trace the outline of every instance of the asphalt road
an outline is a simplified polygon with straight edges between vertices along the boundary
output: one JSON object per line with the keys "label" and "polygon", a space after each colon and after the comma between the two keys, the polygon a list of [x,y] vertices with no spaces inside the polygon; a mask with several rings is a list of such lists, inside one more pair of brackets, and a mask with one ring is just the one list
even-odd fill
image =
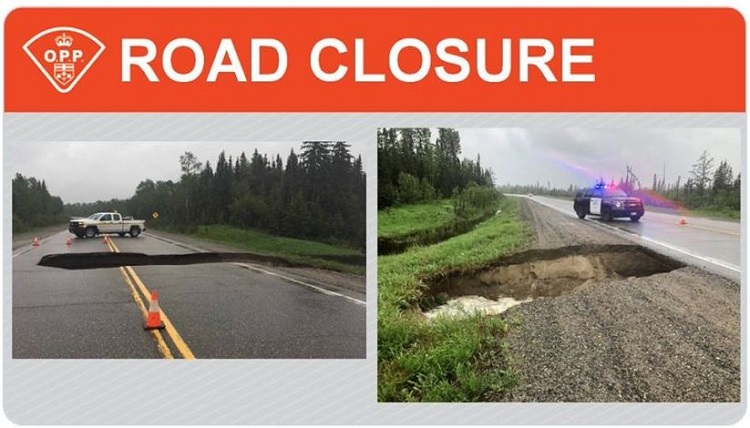
{"label": "asphalt road", "polygon": [[[596,216],[587,216],[585,220],[606,228],[642,245],[738,281],[741,273],[741,230],[739,222],[722,221],[696,217],[687,217],[681,215],[649,211],[647,206],[646,213],[640,222],[634,223],[627,219],[616,219],[608,223],[603,222]],[[570,217],[577,218],[573,209],[573,201],[540,196],[532,197],[517,195],[550,207]],[[680,224],[683,218],[687,224]]]}
{"label": "asphalt road", "polygon": [[[13,358],[366,358],[365,297],[357,293],[335,287],[309,283],[272,268],[238,263],[218,263],[181,266],[146,266],[134,268],[116,268],[69,270],[37,266],[39,259],[45,254],[77,253],[107,251],[136,252],[148,254],[183,254],[194,251],[190,246],[146,234],[137,238],[110,236],[113,245],[104,244],[102,238],[78,239],[64,231],[43,239],[40,246],[24,245],[14,249],[12,264],[12,342]],[[143,327],[151,291],[158,291],[158,301],[166,330],[146,331]],[[65,245],[68,237],[72,238],[71,245]]]}

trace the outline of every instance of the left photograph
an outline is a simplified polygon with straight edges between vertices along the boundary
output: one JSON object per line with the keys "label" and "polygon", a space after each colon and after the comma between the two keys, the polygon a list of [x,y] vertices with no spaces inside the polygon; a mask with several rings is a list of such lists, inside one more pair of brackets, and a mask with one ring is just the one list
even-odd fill
{"label": "left photograph", "polygon": [[366,357],[366,289],[365,285],[366,185],[361,148],[344,141],[202,142],[53,142],[8,143],[4,147],[6,179],[12,186],[12,359],[362,359]]}

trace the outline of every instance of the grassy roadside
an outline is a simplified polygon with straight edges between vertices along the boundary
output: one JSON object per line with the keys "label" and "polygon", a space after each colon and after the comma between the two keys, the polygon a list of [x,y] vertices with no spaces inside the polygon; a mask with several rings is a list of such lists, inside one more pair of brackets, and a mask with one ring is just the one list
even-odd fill
{"label": "grassy roadside", "polygon": [[319,242],[276,236],[255,230],[244,229],[223,225],[198,226],[196,231],[185,235],[223,244],[242,250],[261,254],[279,256],[291,261],[325,269],[361,275],[365,274],[364,254],[357,250]]}
{"label": "grassy roadside", "polygon": [[[739,222],[741,218],[741,212],[736,210],[724,209],[700,208],[702,209],[687,209],[680,211],[681,215],[690,216],[716,220]],[[657,210],[653,207],[649,207],[655,211]],[[649,209],[648,205],[645,209]]]}
{"label": "grassy roadside", "polygon": [[378,238],[390,238],[403,235],[436,228],[451,222],[455,216],[452,202],[448,199],[429,203],[415,204],[391,208],[378,212]]}
{"label": "grassy roadside", "polygon": [[378,255],[387,255],[400,253],[413,246],[428,246],[471,231],[476,225],[495,215],[500,196],[491,189],[474,187],[466,190],[454,198],[427,203],[407,205],[388,209],[378,212]]}
{"label": "grassy roadside", "polygon": [[440,318],[429,322],[419,313],[419,306],[428,280],[450,271],[467,270],[479,267],[501,256],[518,250],[526,243],[530,233],[520,220],[518,200],[514,198],[503,198],[500,203],[501,213],[478,225],[472,231],[431,246],[413,248],[401,254],[378,257],[378,401],[481,401],[490,393],[504,390],[515,383],[514,375],[507,369],[507,355],[502,344],[502,338],[508,327],[500,317],[479,316],[463,319]]}

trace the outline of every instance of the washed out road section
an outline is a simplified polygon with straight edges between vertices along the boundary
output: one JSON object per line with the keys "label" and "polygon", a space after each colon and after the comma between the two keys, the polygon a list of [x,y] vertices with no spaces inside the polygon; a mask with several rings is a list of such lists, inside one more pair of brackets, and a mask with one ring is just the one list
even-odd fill
{"label": "washed out road section", "polygon": [[207,252],[183,254],[174,254],[152,255],[140,253],[133,253],[93,252],[81,254],[51,254],[43,256],[38,264],[42,266],[54,267],[73,270],[82,269],[94,269],[127,266],[162,265],[182,265],[208,263],[249,262],[271,264],[281,266],[296,266],[285,259],[278,257],[248,253],[229,253]]}
{"label": "washed out road section", "polygon": [[[365,310],[364,295],[355,300],[327,290],[323,292],[233,263],[221,262],[186,265],[170,265],[138,266],[133,269],[150,291],[158,291],[160,305],[197,358],[365,358]],[[38,266],[39,259],[49,254],[75,254],[104,252],[107,248],[100,239],[72,239],[72,245],[65,245],[66,232],[43,239],[40,247],[23,246],[17,249],[13,259],[13,358],[160,358],[153,341],[143,329],[143,319],[118,269],[114,268],[71,270]],[[109,237],[121,252],[154,255],[187,255],[195,252],[188,246],[146,235],[137,238]],[[273,274],[273,267],[263,268]],[[97,328],[88,328],[93,323]]]}
{"label": "washed out road section", "polygon": [[[664,252],[670,252],[672,256],[678,257],[697,265],[739,281],[741,269],[741,230],[739,222],[726,221],[682,215],[678,213],[655,212],[646,207],[646,213],[639,222],[632,222],[628,219],[616,219],[610,222],[602,222],[598,216],[588,216],[582,221],[577,218],[573,209],[573,201],[541,196],[535,196],[531,198],[523,197],[526,201],[544,205],[554,209],[564,215],[558,219],[569,227],[575,222],[590,223],[600,227],[614,229],[633,242]],[[557,233],[567,233],[565,229],[558,232],[552,231],[544,236],[545,240],[554,239]],[[568,237],[575,240],[580,238]]]}
{"label": "washed out road section", "polygon": [[[492,398],[501,401],[546,402],[738,402],[741,397],[740,343],[741,312],[740,283],[688,264],[666,272],[645,276],[616,275],[595,281],[573,293],[537,299],[508,309],[503,315],[511,324],[507,339],[512,365],[519,377],[519,386]],[[534,231],[536,249],[563,248],[567,246],[632,245],[631,241],[595,224],[595,221],[583,221],[531,200],[522,199],[522,214]]]}

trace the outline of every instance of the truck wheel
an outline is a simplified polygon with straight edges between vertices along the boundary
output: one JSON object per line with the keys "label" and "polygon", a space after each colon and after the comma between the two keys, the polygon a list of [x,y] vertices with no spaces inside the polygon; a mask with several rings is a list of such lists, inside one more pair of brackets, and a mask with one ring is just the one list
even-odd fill
{"label": "truck wheel", "polygon": [[93,238],[95,237],[97,233],[97,229],[94,227],[90,227],[92,226],[85,228],[85,236],[88,238]]}
{"label": "truck wheel", "polygon": [[136,237],[140,234],[140,228],[136,227],[131,227],[130,232],[131,237],[135,238]]}
{"label": "truck wheel", "polygon": [[127,234],[125,233],[119,233],[117,234],[121,237],[123,237]]}
{"label": "truck wheel", "polygon": [[609,208],[602,208],[601,213],[601,219],[606,222],[610,222],[612,221],[612,217],[611,212]]}
{"label": "truck wheel", "polygon": [[580,208],[576,208],[576,213],[579,219],[584,219],[586,215],[583,210],[583,209],[579,207]]}
{"label": "truck wheel", "polygon": [[636,216],[631,216],[630,218],[631,222],[638,222],[640,220],[641,216],[635,215]]}

